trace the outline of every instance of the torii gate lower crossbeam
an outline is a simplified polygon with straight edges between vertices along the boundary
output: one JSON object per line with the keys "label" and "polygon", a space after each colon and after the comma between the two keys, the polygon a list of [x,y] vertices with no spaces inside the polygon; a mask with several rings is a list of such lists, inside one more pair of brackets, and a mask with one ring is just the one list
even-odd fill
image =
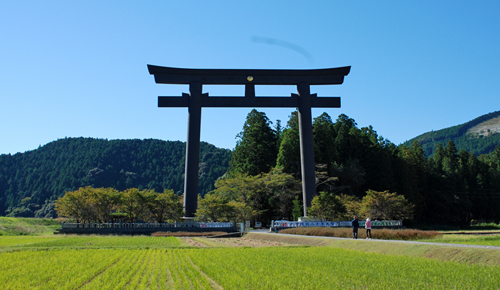
{"label": "torii gate lower crossbeam", "polygon": [[[304,216],[307,216],[307,209],[316,193],[315,180],[314,147],[313,140],[311,107],[340,108],[340,97],[319,97],[315,94],[310,94],[310,85],[323,85],[342,84],[345,76],[350,72],[350,66],[337,68],[310,70],[247,70],[225,69],[185,69],[148,65],[149,73],[155,76],[156,83],[171,84],[189,84],[189,94],[182,93],[182,97],[158,97],[158,107],[188,107],[189,112],[188,121],[188,133],[186,147],[185,179],[184,186],[184,208],[186,217],[193,217],[197,207],[201,114],[201,107],[285,107],[298,108],[302,181]],[[202,92],[203,84],[234,85],[245,85],[245,97],[210,97]],[[291,97],[255,97],[255,85],[296,85],[298,94],[291,94]]]}

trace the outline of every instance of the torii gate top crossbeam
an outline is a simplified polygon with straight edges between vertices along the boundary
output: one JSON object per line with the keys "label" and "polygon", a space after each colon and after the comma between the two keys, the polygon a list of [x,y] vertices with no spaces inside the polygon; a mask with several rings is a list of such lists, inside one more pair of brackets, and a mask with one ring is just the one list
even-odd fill
{"label": "torii gate top crossbeam", "polygon": [[148,65],[148,69],[150,74],[155,76],[156,83],[169,84],[189,84],[193,82],[199,82],[203,84],[216,85],[232,85],[252,83],[256,85],[296,85],[300,83],[307,83],[310,85],[329,85],[342,84],[345,76],[350,72],[350,66],[336,68],[303,70],[285,70],[263,69],[191,69],[177,68]]}
{"label": "torii gate top crossbeam", "polygon": [[[245,85],[245,97],[219,97],[213,96],[209,97],[208,94],[201,94],[200,107],[299,107],[299,95],[293,94],[289,97],[255,97],[255,85],[296,85],[300,84],[315,85],[333,85],[342,84],[345,76],[350,72],[350,66],[337,68],[306,70],[282,70],[260,69],[192,69],[176,68],[148,65],[148,69],[150,74],[154,75],[156,83],[167,84],[188,84],[190,85],[194,83],[215,85]],[[162,96],[158,97],[158,107],[189,107],[190,99],[189,94],[182,94],[182,97],[168,97]],[[322,97],[318,98],[316,94],[310,94],[309,97],[311,107],[337,108],[340,107],[340,97]]]}

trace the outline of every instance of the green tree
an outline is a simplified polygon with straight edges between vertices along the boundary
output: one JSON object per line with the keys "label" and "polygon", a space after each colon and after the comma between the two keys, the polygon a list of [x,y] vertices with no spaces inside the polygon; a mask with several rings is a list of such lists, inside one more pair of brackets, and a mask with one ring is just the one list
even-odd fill
{"label": "green tree", "polygon": [[101,188],[95,189],[88,186],[74,191],[68,192],[62,197],[57,200],[55,204],[55,208],[59,216],[68,217],[74,219],[78,222],[85,223],[98,223],[110,221],[110,215],[116,208],[119,202],[120,197],[118,191],[111,188]]}
{"label": "green tree", "polygon": [[259,181],[263,183],[265,190],[265,195],[267,198],[267,208],[262,208],[259,210],[267,210],[267,221],[278,218],[288,218],[292,217],[293,205],[293,200],[297,197],[301,195],[301,183],[291,175],[285,173],[279,169],[273,169],[272,171],[266,174],[262,174]]}
{"label": "green tree", "polygon": [[152,190],[145,190],[141,192],[142,197],[141,197],[144,202],[150,213],[150,217],[149,220],[153,220],[159,223],[167,222],[180,221],[183,213],[183,206],[181,203],[181,197],[177,195],[171,190],[166,190],[162,193],[158,193]]}
{"label": "green tree", "polygon": [[239,202],[233,200],[228,202],[228,206],[230,207],[229,214],[229,218],[230,220],[234,220],[236,222],[244,222],[253,218],[257,215],[258,215],[258,212],[254,210],[249,206],[243,202]]}
{"label": "green tree", "polygon": [[324,113],[319,116],[315,118],[314,117],[313,126],[315,157],[315,163],[325,164],[328,166],[333,163],[334,159],[335,150],[334,145],[335,138],[334,125],[331,118],[327,113]]}
{"label": "green tree", "polygon": [[59,217],[65,217],[73,219],[77,222],[90,222],[90,218],[87,213],[88,209],[87,196],[86,188],[80,188],[80,190],[68,192],[62,197],[58,198],[55,203],[55,209]]}
{"label": "green tree", "polygon": [[217,221],[219,222],[223,221],[227,221],[231,217],[235,216],[234,209],[229,203],[227,199],[220,195],[214,194],[208,194],[203,197],[198,199],[198,207],[195,216],[196,219],[202,221]]}
{"label": "green tree", "polygon": [[361,205],[361,215],[365,217],[369,217],[374,220],[394,220],[411,219],[413,216],[413,210],[414,206],[406,200],[404,196],[391,193],[388,191],[384,191],[380,192],[372,190],[368,190],[362,200]]}
{"label": "green tree", "polygon": [[259,112],[253,109],[247,116],[243,129],[237,136],[238,140],[230,163],[230,172],[237,172],[252,175],[269,172],[275,165],[277,154],[277,137],[276,133],[271,127],[271,121],[266,117],[265,113]]}
{"label": "green tree", "polygon": [[216,189],[211,194],[220,196],[223,200],[241,202],[248,206],[252,209],[254,216],[258,216],[263,222],[267,222],[273,219],[291,218],[293,207],[293,200],[298,196],[300,196],[301,190],[300,182],[295,179],[292,175],[284,173],[279,169],[273,169],[271,172],[254,176],[242,174],[237,174],[224,178],[218,180],[215,185]]}
{"label": "green tree", "polygon": [[314,197],[311,203],[311,207],[308,209],[308,213],[312,216],[319,218],[323,221],[333,221],[338,220],[344,217],[346,213],[346,209],[339,196],[338,196],[331,192],[322,191]]}
{"label": "green tree", "polygon": [[138,220],[147,220],[148,213],[146,204],[145,204],[143,196],[142,197],[143,192],[136,188],[131,188],[122,192],[120,204],[119,209],[121,212],[125,213],[128,218],[129,222],[135,222]]}
{"label": "green tree", "polygon": [[116,189],[110,188],[97,188],[93,190],[91,196],[91,202],[92,202],[96,212],[96,221],[101,223],[106,222],[111,222],[111,214],[116,210],[118,205],[120,201],[120,193]]}
{"label": "green tree", "polygon": [[357,197],[350,195],[344,194],[340,194],[340,199],[341,203],[345,209],[345,216],[344,216],[339,219],[348,220],[355,216],[359,217],[362,209],[361,208],[361,202]]}
{"label": "green tree", "polygon": [[428,187],[429,169],[428,163],[421,145],[417,140],[408,147],[403,145],[398,153],[401,163],[397,174],[400,178],[400,185],[403,191],[406,192],[405,196],[409,198],[410,201],[416,205],[419,215],[424,215],[426,198],[429,191]]}
{"label": "green tree", "polygon": [[357,124],[354,119],[350,118],[344,114],[338,115],[338,117],[334,125],[335,137],[334,145],[335,147],[335,161],[342,164],[352,157],[351,154],[353,148],[352,147],[350,135],[351,129],[355,129]]}
{"label": "green tree", "polygon": [[216,188],[213,192],[229,200],[240,202],[250,205],[254,208],[259,202],[256,198],[256,192],[262,191],[262,187],[257,181],[261,175],[251,176],[247,174],[235,173],[230,176],[226,176],[218,179],[215,183],[215,188]]}
{"label": "green tree", "polygon": [[303,212],[303,203],[299,198],[297,195],[293,201],[292,200],[293,206],[292,214],[293,216],[293,220],[295,221],[299,220],[297,219],[302,216]]}
{"label": "green tree", "polygon": [[445,172],[449,174],[454,174],[458,172],[458,167],[459,169],[457,150],[453,141],[449,140],[444,150],[444,157],[442,161],[442,167]]}
{"label": "green tree", "polygon": [[293,174],[297,178],[299,178],[301,169],[300,156],[300,145],[298,119],[298,112],[294,111],[289,117],[287,124],[287,126],[283,131],[280,145],[276,163],[278,168],[282,168],[285,173]]}

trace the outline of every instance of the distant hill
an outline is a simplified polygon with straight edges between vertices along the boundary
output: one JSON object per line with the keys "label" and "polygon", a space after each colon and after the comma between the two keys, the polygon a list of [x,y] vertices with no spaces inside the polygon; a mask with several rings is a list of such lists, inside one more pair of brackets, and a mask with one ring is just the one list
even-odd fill
{"label": "distant hill", "polygon": [[[162,193],[164,189],[172,189],[179,194],[183,193],[185,149],[185,143],[178,141],[164,141],[152,139],[142,140],[113,140],[86,138],[65,138],[50,143],[35,150],[13,155],[0,155],[0,215],[27,217],[54,217],[53,205],[55,200],[67,191],[75,190],[82,186],[111,187],[121,190],[134,187],[141,189],[150,188]],[[214,188],[214,181],[227,171],[232,152],[227,149],[221,149],[201,141],[200,150],[199,191],[202,195]]]}
{"label": "distant hill", "polygon": [[452,140],[458,150],[465,150],[476,155],[487,154],[492,152],[496,146],[500,146],[500,111],[496,111],[479,117],[473,120],[463,124],[435,131],[425,133],[405,142],[404,145],[408,146],[415,141],[420,142],[426,155],[429,156],[433,154],[437,144],[441,143],[444,147],[450,139]]}

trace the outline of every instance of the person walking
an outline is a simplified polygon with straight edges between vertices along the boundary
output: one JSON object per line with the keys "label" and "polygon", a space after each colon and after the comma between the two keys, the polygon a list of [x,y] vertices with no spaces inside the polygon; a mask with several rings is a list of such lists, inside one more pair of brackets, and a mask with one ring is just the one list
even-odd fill
{"label": "person walking", "polygon": [[358,233],[359,223],[357,219],[357,215],[356,217],[355,215],[352,221],[353,238],[353,239],[357,239],[358,237]]}
{"label": "person walking", "polygon": [[370,239],[372,238],[371,231],[371,222],[370,218],[367,218],[365,223],[366,235],[366,239]]}

